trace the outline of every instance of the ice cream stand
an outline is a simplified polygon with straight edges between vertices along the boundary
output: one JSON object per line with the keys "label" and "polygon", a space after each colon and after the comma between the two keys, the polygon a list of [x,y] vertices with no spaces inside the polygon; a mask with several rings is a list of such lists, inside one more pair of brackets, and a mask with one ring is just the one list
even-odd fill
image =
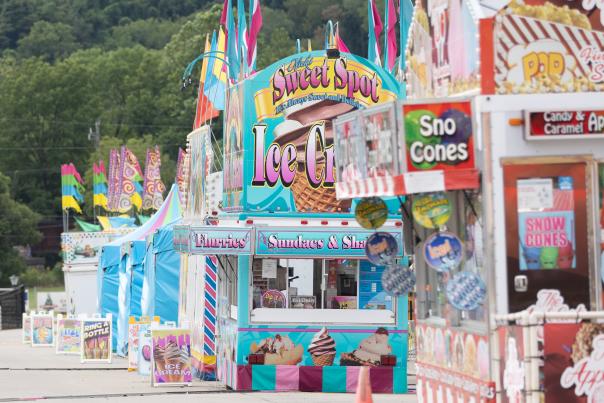
{"label": "ice cream stand", "polygon": [[[588,2],[530,2],[526,4],[464,1],[417,1],[407,44],[407,99],[387,106],[395,115],[400,172],[392,175],[372,169],[372,148],[365,146],[371,133],[363,124],[365,116],[383,112],[385,105],[343,115],[334,121],[339,180],[335,187],[339,201],[354,197],[406,195],[403,224],[406,253],[412,254],[416,277],[417,394],[420,402],[546,401],[551,402],[595,402],[604,396],[602,370],[604,346],[602,295],[600,164],[604,157],[604,100],[602,80],[604,37],[599,6]],[[354,137],[345,135],[354,126],[361,128]]]}
{"label": "ice cream stand", "polygon": [[[316,51],[297,54],[279,61],[229,89],[224,125],[223,197],[221,211],[206,216],[194,214],[175,228],[175,245],[187,258],[189,271],[194,264],[206,266],[205,284],[204,305],[204,361],[215,353],[217,378],[229,387],[238,390],[287,390],[349,392],[355,391],[360,365],[371,366],[371,381],[374,392],[403,393],[407,391],[407,297],[389,297],[381,288],[382,267],[372,265],[365,258],[365,243],[373,232],[358,226],[351,211],[356,201],[337,201],[335,195],[335,159],[331,120],[340,114],[395,100],[399,97],[399,85],[393,76],[364,59],[350,54],[337,54]],[[402,228],[398,200],[389,204],[391,216],[380,230],[391,234],[398,244],[402,256]],[[195,182],[195,165],[192,161],[190,184]],[[393,150],[391,145],[383,155]]]}

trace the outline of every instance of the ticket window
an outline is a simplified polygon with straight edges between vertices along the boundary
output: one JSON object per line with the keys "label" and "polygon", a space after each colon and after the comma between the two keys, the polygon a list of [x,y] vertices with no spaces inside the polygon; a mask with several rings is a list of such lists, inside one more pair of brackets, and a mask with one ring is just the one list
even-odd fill
{"label": "ticket window", "polygon": [[590,308],[590,255],[588,214],[588,201],[592,193],[588,180],[590,165],[585,161],[551,163],[551,157],[547,163],[512,160],[503,160],[506,234],[507,271],[509,312],[517,312],[523,310],[536,302],[538,290],[551,289],[559,290],[565,301],[572,308],[581,303]]}
{"label": "ticket window", "polygon": [[[417,284],[416,288],[415,301],[417,315],[416,319],[420,321],[431,321],[443,324],[447,323],[453,326],[461,326],[466,324],[479,327],[485,325],[487,312],[486,299],[475,308],[471,310],[458,310],[449,301],[447,294],[447,284],[455,275],[461,272],[469,272],[475,274],[486,284],[487,280],[487,275],[484,263],[482,205],[480,192],[470,191],[453,191],[446,193],[451,205],[451,215],[445,224],[436,229],[425,228],[414,222],[415,245],[414,250],[414,263],[416,270]],[[454,234],[461,240],[463,252],[460,264],[448,272],[439,272],[427,264],[424,255],[424,245],[426,240],[437,231],[444,231]]]}

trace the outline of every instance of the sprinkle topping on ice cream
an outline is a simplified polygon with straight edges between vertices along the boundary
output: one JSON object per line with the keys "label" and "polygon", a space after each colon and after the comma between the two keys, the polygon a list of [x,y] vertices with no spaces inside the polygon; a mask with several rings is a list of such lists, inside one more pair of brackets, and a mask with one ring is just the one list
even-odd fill
{"label": "sprinkle topping on ice cream", "polygon": [[309,353],[314,356],[328,355],[332,355],[336,353],[335,342],[333,338],[329,335],[327,330],[324,326],[313,338],[308,348]]}

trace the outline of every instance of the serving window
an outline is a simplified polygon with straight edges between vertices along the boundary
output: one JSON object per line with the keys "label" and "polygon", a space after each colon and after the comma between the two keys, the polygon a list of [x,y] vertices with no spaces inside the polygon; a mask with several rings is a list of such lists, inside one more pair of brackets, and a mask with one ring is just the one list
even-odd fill
{"label": "serving window", "polygon": [[[353,323],[367,321],[371,323],[394,323],[394,309],[393,298],[381,289],[381,276],[384,268],[371,264],[368,260],[345,259],[333,259],[253,258],[251,276],[252,294],[252,321],[259,322],[266,321],[280,321],[278,317],[287,322],[316,322],[329,321]],[[370,311],[381,311],[372,318],[367,314],[374,314]]]}

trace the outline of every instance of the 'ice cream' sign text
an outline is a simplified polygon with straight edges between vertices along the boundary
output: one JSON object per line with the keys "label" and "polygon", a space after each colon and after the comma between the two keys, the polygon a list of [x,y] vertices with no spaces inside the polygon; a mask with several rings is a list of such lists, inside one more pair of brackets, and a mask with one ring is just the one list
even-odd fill
{"label": "'ice cream' sign text", "polygon": [[[265,186],[274,187],[280,179],[283,186],[288,187],[292,185],[298,170],[298,161],[296,145],[289,143],[282,146],[277,143],[272,143],[265,154],[265,141],[266,125],[254,125],[253,132],[255,141],[254,164],[254,174],[252,182],[253,186]],[[323,121],[311,126],[305,144],[303,156],[306,176],[309,184],[314,188],[323,187],[333,187],[335,182],[334,172],[335,164],[334,145],[327,146],[325,134],[325,125]],[[324,168],[319,167],[319,160],[325,160]]]}

